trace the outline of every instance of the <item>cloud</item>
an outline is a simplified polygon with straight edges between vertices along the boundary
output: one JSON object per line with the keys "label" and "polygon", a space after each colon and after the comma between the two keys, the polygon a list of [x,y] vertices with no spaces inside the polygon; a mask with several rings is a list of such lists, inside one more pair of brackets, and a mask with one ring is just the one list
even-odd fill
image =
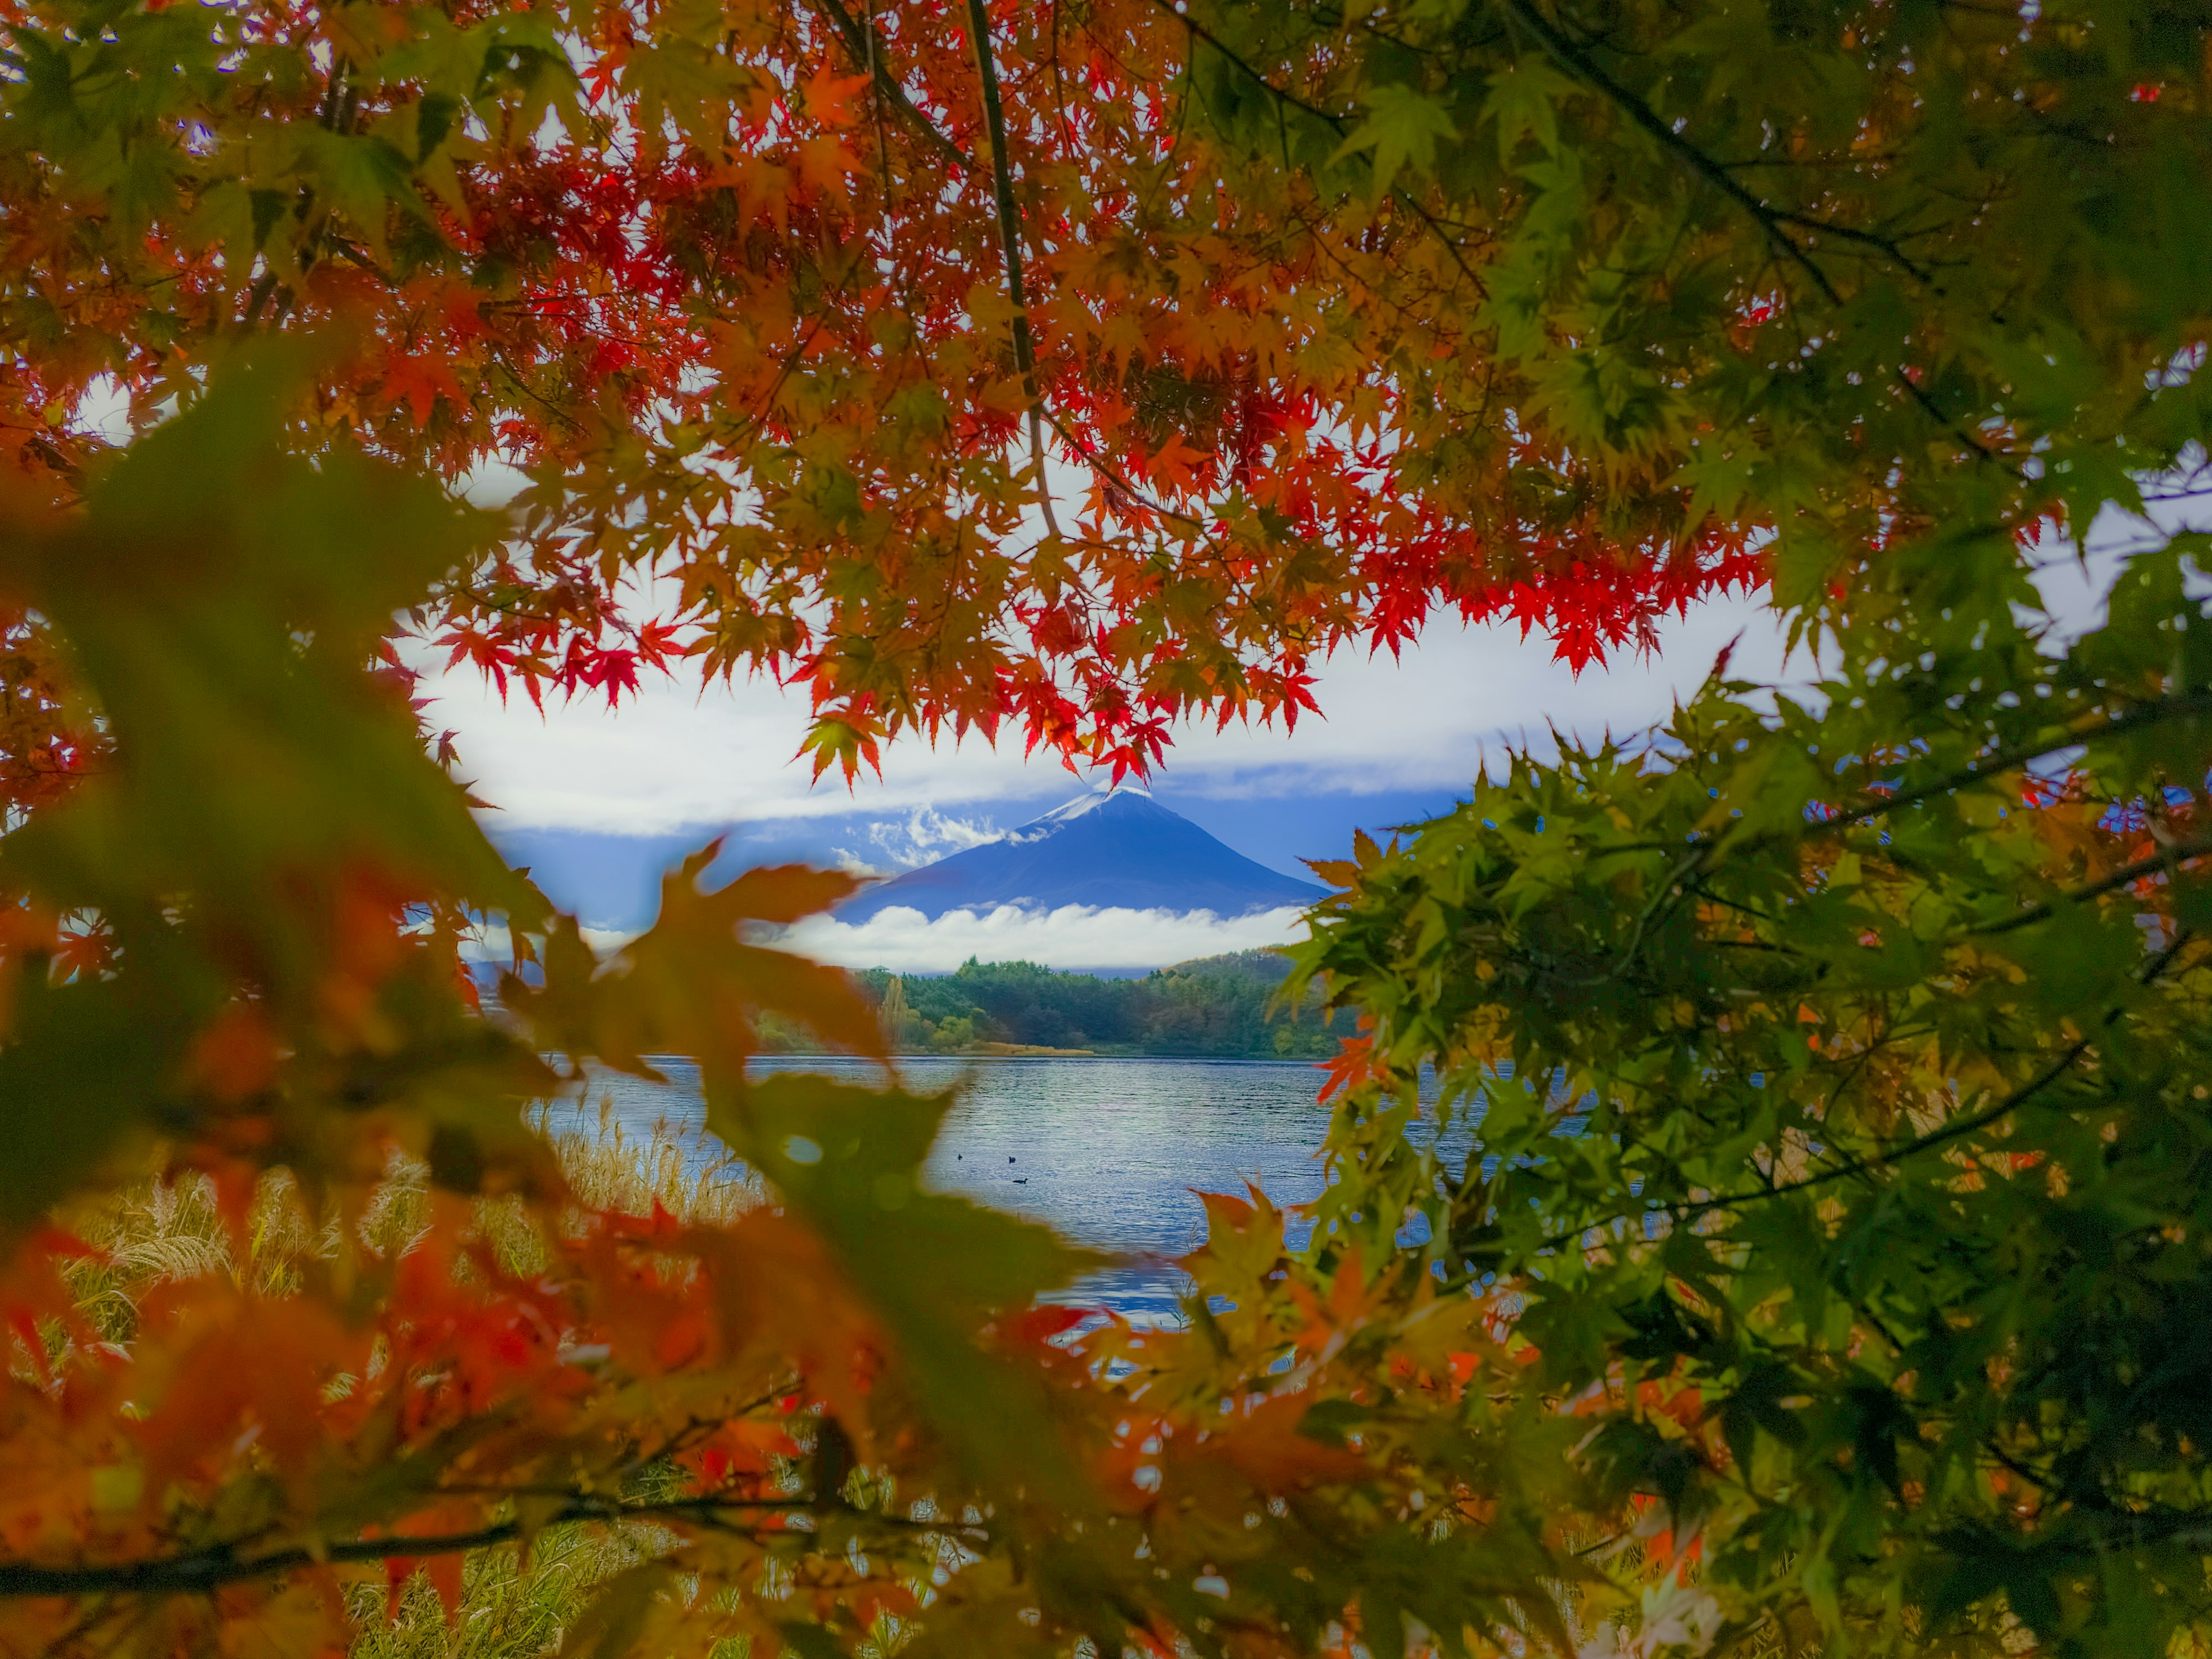
{"label": "cloud", "polygon": [[913,869],[962,851],[1004,839],[1007,832],[999,830],[988,814],[979,820],[945,815],[931,806],[911,808],[903,820],[878,820],[868,825],[868,840],[878,848],[890,870]]}
{"label": "cloud", "polygon": [[[653,683],[617,712],[587,701],[550,704],[543,717],[519,694],[505,704],[468,667],[425,677],[432,722],[453,728],[476,793],[500,807],[495,826],[647,836],[731,823],[904,815],[915,838],[879,844],[895,864],[905,851],[957,850],[958,842],[924,840],[961,834],[959,808],[1020,802],[1049,807],[1084,786],[1054,759],[975,741],[933,746],[916,738],[887,746],[881,780],[865,775],[850,792],[834,776],[816,783],[795,757],[806,726],[807,699],[767,681]],[[1188,724],[1178,732],[1161,778],[1180,793],[1231,799],[1292,793],[1462,787],[1505,747],[1524,742],[1546,750],[1551,725],[1586,738],[1649,727],[1705,678],[1719,648],[1741,634],[1735,671],[1755,678],[1781,672],[1781,635],[1759,599],[1739,597],[1701,605],[1662,627],[1659,653],[1571,674],[1540,635],[1522,638],[1511,626],[1439,621],[1399,659],[1343,652],[1321,668],[1316,692],[1325,718],[1305,717],[1296,728]]]}
{"label": "cloud", "polygon": [[1052,911],[1006,905],[984,912],[956,909],[932,921],[913,908],[895,906],[858,925],[814,917],[787,929],[778,942],[783,947],[848,968],[884,967],[902,974],[951,972],[971,957],[984,962],[1029,961],[1067,969],[1150,969],[1197,957],[1290,943],[1305,935],[1302,910],[1290,906],[1231,919],[1199,912],[1066,906]]}
{"label": "cloud", "polygon": [[[731,825],[812,824],[856,864],[902,869],[1000,833],[981,807],[1033,816],[1084,786],[1051,756],[1024,757],[1018,742],[931,744],[915,737],[886,746],[882,778],[864,775],[850,791],[834,775],[816,783],[798,756],[809,717],[806,696],[763,679],[702,685],[696,678],[653,681],[617,712],[586,699],[537,710],[520,694],[506,703],[467,665],[441,672],[428,652],[418,654],[432,722],[452,728],[478,795],[502,809],[488,820],[495,833],[545,830],[644,837]],[[1805,662],[1784,660],[1783,634],[1763,592],[1713,599],[1660,624],[1658,652],[1572,674],[1541,635],[1523,637],[1510,625],[1436,621],[1399,659],[1345,651],[1320,666],[1316,691],[1322,713],[1295,728],[1187,724],[1177,732],[1159,781],[1182,800],[1197,795],[1224,801],[1462,789],[1511,745],[1550,752],[1552,727],[1585,739],[1638,732],[1659,722],[1705,679],[1720,648],[1739,637],[1733,672],[1752,680],[1803,680]],[[2108,508],[2087,535],[2088,559],[2077,564],[2071,543],[2053,538],[2037,581],[2068,635],[2094,623],[2124,549],[2141,540],[2143,523]],[[2149,516],[2165,528],[2207,517],[2205,499],[2179,498],[2154,506]],[[2176,477],[2176,486],[2206,483],[2197,454]],[[512,481],[486,474],[479,492],[495,499]],[[849,828],[862,815],[887,829]]]}
{"label": "cloud", "polygon": [[[985,962],[1028,961],[1059,969],[1143,971],[1200,957],[1292,943],[1306,934],[1302,910],[1291,906],[1224,919],[1212,913],[1066,906],[1050,911],[1006,904],[985,912],[955,910],[933,921],[910,908],[894,907],[857,926],[818,915],[785,928],[763,930],[757,942],[849,969],[883,967],[899,973],[948,974],[972,957]],[[512,961],[507,928],[494,922],[482,927],[461,945],[464,960],[501,967]],[[629,944],[641,929],[584,927],[582,937],[603,958]]]}
{"label": "cloud", "polygon": [[[513,942],[510,930],[501,923],[481,923],[472,933],[461,938],[458,953],[464,962],[505,967],[513,962]],[[602,957],[618,950],[637,936],[640,929],[605,927],[584,925],[578,929],[583,940]]]}

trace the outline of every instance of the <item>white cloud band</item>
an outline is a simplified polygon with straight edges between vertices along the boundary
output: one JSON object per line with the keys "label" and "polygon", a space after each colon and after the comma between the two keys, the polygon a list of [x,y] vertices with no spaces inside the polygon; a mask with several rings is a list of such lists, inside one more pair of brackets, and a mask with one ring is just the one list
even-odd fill
{"label": "white cloud band", "polygon": [[779,942],[786,948],[850,968],[883,967],[902,973],[948,973],[972,957],[984,963],[1027,961],[1066,969],[1147,969],[1206,956],[1290,943],[1305,933],[1300,908],[1290,906],[1227,919],[1206,911],[1190,912],[1069,906],[1049,911],[1004,904],[985,912],[956,909],[933,921],[907,907],[892,907],[856,926],[821,916],[796,924]]}

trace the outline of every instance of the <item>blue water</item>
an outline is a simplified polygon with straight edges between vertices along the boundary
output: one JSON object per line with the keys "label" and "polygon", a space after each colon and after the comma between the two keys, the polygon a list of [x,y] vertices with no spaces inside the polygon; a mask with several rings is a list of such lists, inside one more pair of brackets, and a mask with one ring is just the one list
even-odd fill
{"label": "blue water", "polygon": [[[1158,1059],[1012,1059],[978,1061],[923,1057],[900,1062],[908,1086],[928,1091],[967,1079],[924,1173],[925,1184],[1050,1224],[1066,1238],[1123,1257],[1123,1264],[1071,1287],[1066,1299],[1115,1309],[1140,1320],[1172,1317],[1187,1281],[1170,1262],[1203,1240],[1206,1219],[1196,1191],[1243,1193],[1248,1180],[1285,1206],[1313,1200],[1323,1185],[1317,1154],[1329,1117],[1315,1098],[1322,1073],[1310,1063]],[[594,1115],[603,1097],[627,1132],[645,1133],[659,1119],[682,1133],[696,1133],[702,1113],[695,1067],[670,1060],[664,1086],[605,1073],[593,1078],[586,1103]],[[821,1071],[867,1084],[881,1074],[867,1063],[811,1057],[757,1062],[763,1067]],[[1455,1124],[1445,1149],[1462,1152],[1469,1132]]]}

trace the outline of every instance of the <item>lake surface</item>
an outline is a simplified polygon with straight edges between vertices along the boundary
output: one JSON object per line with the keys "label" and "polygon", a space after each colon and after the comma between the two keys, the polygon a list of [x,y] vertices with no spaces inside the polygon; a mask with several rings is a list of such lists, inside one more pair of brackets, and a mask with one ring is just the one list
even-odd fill
{"label": "lake surface", "polygon": [[[968,1091],[951,1112],[924,1174],[925,1184],[1047,1222],[1072,1240],[1131,1259],[1071,1289],[1067,1300],[1109,1305],[1137,1319],[1172,1317],[1186,1280],[1170,1263],[1202,1241],[1206,1219],[1195,1191],[1243,1193],[1249,1180],[1283,1206],[1311,1200],[1323,1186],[1317,1154],[1330,1115],[1315,1098],[1323,1073],[1311,1063],[1164,1059],[1011,1059],[982,1060],[916,1056],[899,1062],[909,1086],[929,1091],[967,1078]],[[646,1133],[659,1119],[682,1133],[696,1133],[702,1114],[695,1067],[670,1060],[665,1086],[608,1073],[593,1077],[585,1110],[594,1118],[602,1097],[628,1133]],[[866,1062],[799,1056],[756,1062],[761,1068],[820,1071],[866,1085],[881,1074]],[[1470,1131],[1456,1124],[1445,1150],[1463,1150]]]}

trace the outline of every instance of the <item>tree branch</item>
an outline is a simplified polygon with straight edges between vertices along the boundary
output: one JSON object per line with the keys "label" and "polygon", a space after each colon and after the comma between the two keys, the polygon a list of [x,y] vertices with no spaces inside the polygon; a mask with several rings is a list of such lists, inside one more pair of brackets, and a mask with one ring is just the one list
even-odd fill
{"label": "tree branch", "polygon": [[1855,242],[1882,252],[1919,283],[1929,280],[1928,273],[1905,255],[1891,237],[1772,207],[1735,181],[1723,165],[1679,133],[1643,100],[1613,80],[1583,50],[1527,0],[1507,0],[1507,9],[1533,31],[1557,59],[1611,101],[1656,142],[1686,161],[1701,178],[1738,204],[1765,229],[1784,253],[1804,270],[1832,303],[1839,298],[1823,270],[1782,229],[1784,224]]}
{"label": "tree branch", "polygon": [[[1271,97],[1277,105],[1279,136],[1283,137],[1285,166],[1290,163],[1286,136],[1281,131],[1280,113],[1285,107],[1295,108],[1326,125],[1341,138],[1350,130],[1348,118],[1302,98],[1268,80],[1259,69],[1170,0],[1153,0],[1154,4],[1182,24],[1193,38],[1205,42]],[[1442,221],[1402,190],[1392,188],[1389,197],[1415,216],[1437,239],[1462,273],[1480,295],[1486,291],[1480,277],[1469,264],[1456,241],[1449,234]]]}
{"label": "tree branch", "polygon": [[2173,719],[2212,714],[2212,692],[2197,692],[2138,705],[2087,730],[2071,730],[2002,750],[1916,789],[1898,792],[1810,826],[1808,833],[1818,834],[1850,827],[1924,799],[2000,775],[2049,754]]}
{"label": "tree branch", "polygon": [[[1988,1108],[1946,1122],[1909,1141],[1852,1158],[1795,1182],[1733,1193],[1696,1202],[1617,1212],[1540,1241],[1536,1249],[1555,1249],[1622,1220],[1636,1221],[1655,1214],[1681,1221],[1792,1194],[1896,1164],[1989,1126],[2024,1104],[2069,1073],[2094,1045],[2094,1033],[2077,1040],[2041,1072]],[[2159,979],[2194,936],[2185,928],[2137,975],[2137,984],[2146,988]],[[2108,1010],[2099,1029],[2112,1026],[2125,1010],[2124,1004]]]}
{"label": "tree branch", "polygon": [[[1788,226],[1837,237],[1881,251],[1915,280],[1924,284],[1929,276],[1888,237],[1773,207],[1734,179],[1723,165],[1676,131],[1646,102],[1616,81],[1528,0],[1505,0],[1506,9],[1532,31],[1564,67],[1602,94],[1664,149],[1682,159],[1698,177],[1749,215],[1783,257],[1802,270],[1832,307],[1844,304],[1839,292],[1810,252],[1787,232]],[[1975,435],[1949,419],[1923,389],[1900,368],[1892,378],[1923,411],[1984,461],[2002,459]]]}
{"label": "tree branch", "polygon": [[[117,1562],[54,1566],[21,1561],[0,1561],[0,1599],[112,1594],[149,1595],[204,1593],[226,1584],[269,1577],[315,1565],[441,1556],[513,1542],[546,1526],[580,1522],[685,1521],[727,1530],[731,1517],[750,1513],[805,1510],[817,1507],[814,1499],[742,1500],[696,1498],[630,1505],[580,1498],[526,1526],[519,1518],[499,1522],[463,1532],[342,1540],[312,1548],[301,1546],[257,1554],[244,1553],[234,1543],[174,1555]],[[908,1521],[896,1516],[869,1516],[870,1520],[903,1530],[939,1533],[974,1540],[986,1533],[981,1527],[962,1523]]]}
{"label": "tree branch", "polygon": [[1012,330],[1016,357],[1028,402],[1028,423],[1039,505],[1048,532],[1056,540],[1062,538],[1052,504],[1042,434],[1042,393],[1036,370],[1024,290],[1018,211],[1012,185],[1002,104],[991,44],[986,0],[968,0],[969,30],[979,74],[992,163],[994,198],[1012,310]]}
{"label": "tree branch", "polygon": [[885,67],[881,54],[874,50],[874,31],[850,15],[837,0],[805,0],[842,37],[856,65],[872,76],[877,91],[941,157],[964,172],[974,166],[972,160],[909,100],[902,88]]}
{"label": "tree branch", "polygon": [[2124,866],[2100,879],[2003,919],[1968,930],[1972,936],[1985,936],[2008,932],[2051,917],[2061,904],[2071,904],[2106,893],[2163,871],[2172,871],[2182,862],[2212,853],[2212,836],[2161,848],[2158,854]]}

